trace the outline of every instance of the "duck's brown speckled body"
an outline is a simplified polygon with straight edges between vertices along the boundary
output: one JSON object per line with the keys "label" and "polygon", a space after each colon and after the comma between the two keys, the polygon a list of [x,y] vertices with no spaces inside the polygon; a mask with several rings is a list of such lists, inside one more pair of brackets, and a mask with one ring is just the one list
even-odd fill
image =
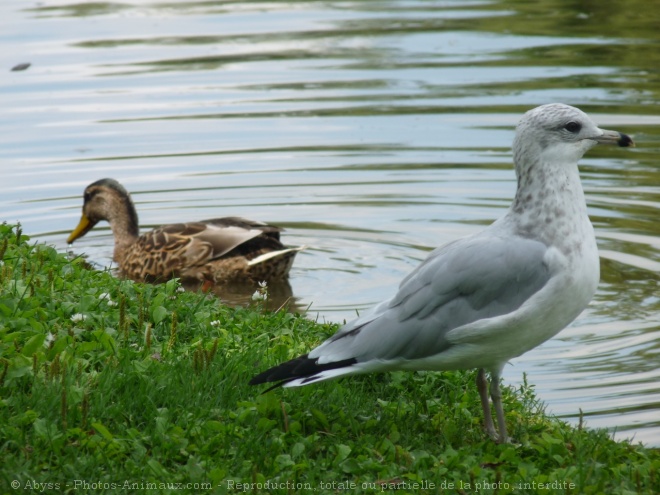
{"label": "duck's brown speckled body", "polygon": [[127,191],[114,179],[102,179],[87,186],[84,193],[83,213],[78,225],[68,238],[69,244],[83,236],[102,220],[109,221],[115,242],[113,259],[117,262],[122,275],[136,281],[161,282],[175,277],[183,280],[217,284],[224,284],[233,282],[282,280],[287,277],[295,256],[303,247],[286,248],[280,241],[281,228],[238,217],[228,217],[202,221],[165,225],[139,236],[137,212]]}

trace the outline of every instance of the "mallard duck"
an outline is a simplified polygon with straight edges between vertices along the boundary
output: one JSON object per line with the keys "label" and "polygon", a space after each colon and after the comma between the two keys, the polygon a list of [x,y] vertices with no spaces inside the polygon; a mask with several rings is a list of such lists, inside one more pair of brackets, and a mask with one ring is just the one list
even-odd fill
{"label": "mallard duck", "polygon": [[117,262],[122,275],[135,281],[162,282],[176,277],[185,282],[201,282],[206,285],[236,282],[265,281],[285,279],[288,275],[295,256],[304,247],[285,247],[280,241],[281,228],[263,223],[238,217],[228,217],[195,222],[181,223],[165,225],[140,235],[137,212],[128,191],[114,179],[105,178],[86,186],[80,222],[68,238],[69,245],[87,233],[101,220],[107,220],[112,230],[115,242],[113,259]]}

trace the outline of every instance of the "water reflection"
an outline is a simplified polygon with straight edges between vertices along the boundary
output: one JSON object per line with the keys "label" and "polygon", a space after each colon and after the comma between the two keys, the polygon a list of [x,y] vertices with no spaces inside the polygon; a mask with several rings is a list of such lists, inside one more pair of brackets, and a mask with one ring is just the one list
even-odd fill
{"label": "water reflection", "polygon": [[[582,162],[582,178],[601,253],[602,282],[592,305],[571,328],[506,368],[508,382],[519,381],[523,370],[554,413],[574,420],[582,407],[590,425],[616,428],[649,443],[660,445],[657,340],[660,330],[658,197],[660,132],[657,33],[660,11],[639,0],[616,4],[554,0],[526,3],[506,1],[241,2],[105,3],[46,1],[29,9],[18,0],[0,2],[0,14],[5,21],[0,53],[6,77],[0,78],[3,111],[0,120],[3,220],[20,220],[33,238],[66,250],[65,239],[80,213],[80,193],[87,184],[107,175],[118,178],[132,193],[145,228],[191,219],[241,215],[285,227],[286,244],[311,246],[296,257],[290,281],[294,303],[322,320],[341,321],[392,295],[400,280],[436,246],[474,232],[501,216],[516,191],[509,150],[515,123],[526,109],[552,101],[562,101],[585,109],[599,125],[633,134],[638,148],[621,154],[595,149]],[[74,249],[99,267],[111,265],[112,237],[106,228],[82,238]],[[220,295],[228,300],[251,298],[252,288],[241,295]],[[11,67],[30,62],[30,70],[11,72]]]}
{"label": "water reflection", "polygon": [[[217,285],[209,289],[225,304],[233,306],[253,306],[258,304],[268,310],[272,311],[283,310],[295,313],[304,313],[306,309],[300,301],[294,297],[289,281],[285,281],[279,280],[268,283],[265,301],[260,291],[260,286],[256,283],[237,283],[229,285]],[[195,284],[187,283],[183,285],[186,290],[198,291],[203,289],[199,284]]]}

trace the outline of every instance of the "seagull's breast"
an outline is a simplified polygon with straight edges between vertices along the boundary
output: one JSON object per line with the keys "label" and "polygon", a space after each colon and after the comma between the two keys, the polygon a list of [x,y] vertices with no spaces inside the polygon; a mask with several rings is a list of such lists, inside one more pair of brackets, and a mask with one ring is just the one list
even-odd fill
{"label": "seagull's breast", "polygon": [[599,280],[599,261],[595,239],[592,233],[591,237],[585,237],[579,249],[567,253],[554,246],[549,247],[544,256],[544,262],[552,275],[549,281],[518,308],[510,313],[477,321],[449,332],[445,338],[454,346],[445,355],[432,358],[441,361],[446,367],[450,362],[460,368],[460,362],[470,355],[476,367],[493,368],[536,347],[557,334],[574,320],[587,306],[593,297]]}
{"label": "seagull's breast", "polygon": [[511,333],[509,337],[518,352],[514,357],[534,348],[554,336],[571,323],[588,305],[595,293],[599,279],[599,259],[594,235],[584,238],[580,247],[567,253],[556,247],[549,248],[545,256],[545,261],[553,275],[547,285],[531,298],[518,310],[519,314],[515,315]]}

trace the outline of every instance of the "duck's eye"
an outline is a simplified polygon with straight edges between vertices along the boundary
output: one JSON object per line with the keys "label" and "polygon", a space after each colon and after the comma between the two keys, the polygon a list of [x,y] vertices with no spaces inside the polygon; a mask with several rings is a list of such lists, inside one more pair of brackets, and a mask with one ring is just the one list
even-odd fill
{"label": "duck's eye", "polygon": [[577,133],[581,130],[581,126],[582,125],[577,122],[572,121],[567,123],[563,128],[572,133]]}

